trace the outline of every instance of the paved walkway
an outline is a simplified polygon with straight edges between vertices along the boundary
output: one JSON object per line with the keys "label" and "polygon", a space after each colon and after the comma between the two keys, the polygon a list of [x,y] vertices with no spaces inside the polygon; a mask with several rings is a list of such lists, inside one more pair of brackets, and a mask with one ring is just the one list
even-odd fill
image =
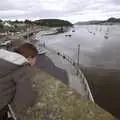
{"label": "paved walkway", "polygon": [[36,63],[36,67],[43,70],[44,71],[52,76],[53,76],[62,82],[68,85],[68,78],[67,73],[64,69],[57,67],[49,57],[44,54],[40,55],[38,55]]}
{"label": "paved walkway", "polygon": [[60,56],[59,56],[55,53],[49,51],[46,55],[51,59],[56,66],[65,70],[66,70],[66,71],[68,74],[68,78],[69,82],[68,80],[70,87],[72,87],[72,89],[73,89],[79,93],[86,98],[87,98],[87,91],[86,91],[84,86],[82,82],[82,79],[79,78],[81,77],[76,75],[76,71],[72,64],[71,64],[66,60],[62,58],[64,57]]}

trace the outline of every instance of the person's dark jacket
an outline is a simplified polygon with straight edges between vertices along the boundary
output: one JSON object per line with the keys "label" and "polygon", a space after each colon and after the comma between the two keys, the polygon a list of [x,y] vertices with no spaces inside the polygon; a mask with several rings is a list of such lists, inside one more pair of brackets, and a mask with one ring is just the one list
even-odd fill
{"label": "person's dark jacket", "polygon": [[[14,60],[12,63],[9,59],[7,60],[3,59],[6,57],[4,57],[5,55],[3,54],[4,56],[0,57],[0,110],[4,108],[6,105],[10,103],[14,100],[17,107],[21,107],[19,108],[24,109],[26,107],[28,107],[33,104],[33,102],[35,98],[35,94],[32,89],[32,82],[31,84],[32,75],[29,73],[30,67],[29,65],[25,63],[20,65],[16,64],[14,64]],[[18,61],[18,63],[20,59],[19,57]],[[2,52],[4,52],[3,50]],[[10,59],[10,56],[9,57]]]}

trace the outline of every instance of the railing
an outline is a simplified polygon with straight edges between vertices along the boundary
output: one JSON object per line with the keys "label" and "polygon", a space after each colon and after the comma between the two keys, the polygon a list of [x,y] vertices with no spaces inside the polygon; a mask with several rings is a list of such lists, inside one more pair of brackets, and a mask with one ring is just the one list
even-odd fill
{"label": "railing", "polygon": [[75,74],[77,75],[81,78],[80,79],[82,82],[84,86],[84,88],[87,93],[87,98],[93,102],[94,102],[94,98],[93,97],[88,83],[86,78],[83,73],[80,69],[80,68],[76,62],[72,59],[73,58],[65,54],[58,51],[52,49],[48,47],[44,44],[45,45],[41,44],[40,43],[39,47],[43,47],[49,51],[53,52],[62,57],[63,57],[63,59],[67,60],[69,63],[73,65],[77,73]]}
{"label": "railing", "polygon": [[86,89],[88,99],[89,99],[93,102],[94,102],[94,98],[93,97],[89,86],[86,78],[80,69],[78,71],[82,81],[85,89]]}

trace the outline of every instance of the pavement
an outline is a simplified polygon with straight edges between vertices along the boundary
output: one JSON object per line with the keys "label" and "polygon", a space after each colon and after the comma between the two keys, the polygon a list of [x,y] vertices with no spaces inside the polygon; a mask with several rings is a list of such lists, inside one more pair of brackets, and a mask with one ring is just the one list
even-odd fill
{"label": "pavement", "polygon": [[67,72],[63,69],[56,66],[53,62],[47,55],[43,54],[37,56],[36,65],[35,64],[36,67],[41,69],[52,76],[56,78],[62,82],[66,84],[68,84],[68,77]]}
{"label": "pavement", "polygon": [[36,67],[41,69],[42,70],[46,72],[52,76],[53,76],[62,82],[68,85],[74,90],[85,98],[88,99],[88,93],[85,89],[85,87],[82,82],[82,79],[76,74],[76,70],[73,65],[66,60],[59,56],[57,54],[50,51],[46,52],[48,53],[42,55],[38,55],[36,63]]}

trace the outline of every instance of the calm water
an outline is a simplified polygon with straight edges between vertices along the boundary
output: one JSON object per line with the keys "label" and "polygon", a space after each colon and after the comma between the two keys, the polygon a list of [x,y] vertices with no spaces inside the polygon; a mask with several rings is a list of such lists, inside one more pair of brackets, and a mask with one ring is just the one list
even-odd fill
{"label": "calm water", "polygon": [[[55,35],[40,37],[40,40],[43,41],[52,48],[67,54],[77,60],[77,47],[79,43],[80,45],[80,63],[85,74],[87,78],[92,91],[96,102],[98,104],[105,109],[115,115],[115,116],[120,118],[120,93],[119,95],[120,87],[120,25],[111,25],[113,26],[107,25],[108,26],[102,25],[103,26],[97,25],[91,25],[87,26],[75,26],[75,32],[72,32],[73,28],[68,32],[66,33]],[[67,37],[64,35],[69,35],[69,34],[73,35],[71,37]]]}

